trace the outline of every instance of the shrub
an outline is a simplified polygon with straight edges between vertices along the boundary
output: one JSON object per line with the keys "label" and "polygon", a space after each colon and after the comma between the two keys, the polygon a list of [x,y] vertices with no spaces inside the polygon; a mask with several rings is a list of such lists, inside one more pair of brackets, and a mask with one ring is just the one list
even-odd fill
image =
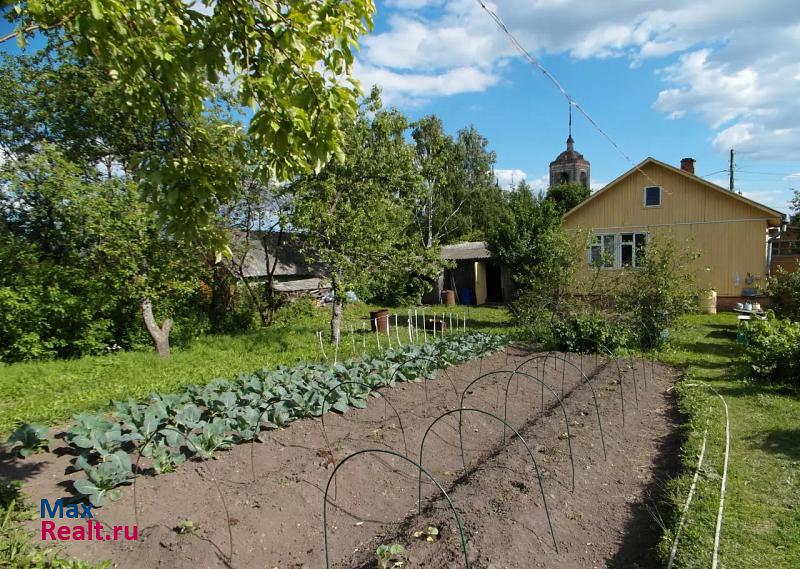
{"label": "shrub", "polygon": [[619,296],[618,311],[628,320],[630,329],[634,330],[639,347],[645,350],[655,348],[667,340],[670,327],[674,326],[678,318],[696,308],[696,296],[698,291],[695,278],[691,268],[691,262],[697,258],[697,253],[687,248],[678,248],[671,239],[662,237],[651,237],[646,247],[644,261],[637,269],[628,270],[623,273]]}
{"label": "shrub", "polygon": [[773,305],[776,315],[796,321],[800,321],[800,263],[794,272],[789,272],[780,267],[775,275],[769,279],[768,286],[768,291],[773,299]]}
{"label": "shrub", "polygon": [[554,347],[561,350],[576,352],[592,353],[596,351],[603,351],[603,347],[612,352],[619,348],[627,346],[630,341],[630,333],[624,324],[614,319],[607,314],[587,312],[568,316],[564,318],[554,319],[552,326]]}
{"label": "shrub", "polygon": [[762,380],[777,382],[788,382],[800,384],[800,323],[785,319],[775,318],[773,311],[768,311],[766,320],[757,320],[749,323],[746,332],[748,344],[744,357],[755,373],[756,377]]}

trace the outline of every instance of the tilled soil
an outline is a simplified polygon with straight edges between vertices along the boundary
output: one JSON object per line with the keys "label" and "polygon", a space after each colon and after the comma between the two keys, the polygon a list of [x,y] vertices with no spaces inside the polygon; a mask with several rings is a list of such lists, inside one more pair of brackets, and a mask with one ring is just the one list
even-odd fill
{"label": "tilled soil", "polygon": [[[678,374],[672,368],[639,360],[619,363],[561,353],[574,366],[557,359],[530,361],[520,369],[545,381],[560,396],[563,387],[563,411],[554,395],[529,376],[516,375],[508,387],[507,420],[528,446],[501,423],[509,373],[493,373],[467,389],[462,405],[497,415],[464,410],[461,417],[466,473],[463,467],[459,435],[459,412],[448,415],[429,428],[437,417],[460,406],[460,396],[470,382],[486,372],[514,369],[532,356],[528,350],[515,348],[438,373],[436,381],[405,384],[383,391],[387,399],[372,398],[367,409],[326,415],[324,434],[321,420],[305,420],[263,435],[263,443],[240,446],[219,454],[217,460],[184,464],[173,474],[139,477],[135,488],[125,487],[122,498],[94,512],[105,526],[138,524],[140,541],[66,542],[65,553],[92,561],[111,559],[115,567],[189,569],[219,567],[282,569],[324,568],[323,495],[336,464],[340,465],[330,489],[327,516],[330,567],[336,569],[375,568],[375,549],[382,544],[404,544],[403,568],[466,567],[457,520],[441,491],[424,475],[422,513],[417,513],[418,463],[440,484],[460,515],[470,564],[475,569],[534,568],[653,567],[652,547],[658,537],[658,498],[665,479],[677,465],[676,415],[669,389]],[[35,500],[68,496],[71,486],[64,474],[72,456],[47,454],[13,465],[6,461],[1,473],[25,480],[25,489]],[[413,535],[431,526],[440,532],[433,542]],[[175,529],[183,519],[192,521],[196,529],[180,535]],[[603,439],[590,386],[595,388]],[[358,454],[340,464],[349,454],[368,449],[377,451]],[[625,412],[623,424],[620,373]],[[426,433],[422,459],[419,447]],[[590,381],[582,380],[581,367]]]}

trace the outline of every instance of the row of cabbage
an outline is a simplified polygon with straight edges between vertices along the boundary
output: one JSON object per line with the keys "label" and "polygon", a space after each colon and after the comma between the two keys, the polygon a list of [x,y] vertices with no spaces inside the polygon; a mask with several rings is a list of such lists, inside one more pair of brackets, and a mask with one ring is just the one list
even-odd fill
{"label": "row of cabbage", "polygon": [[319,416],[330,409],[344,414],[350,407],[364,408],[372,390],[402,382],[434,379],[437,369],[452,366],[501,349],[508,342],[503,336],[474,333],[420,345],[406,345],[377,356],[368,355],[332,365],[303,363],[295,367],[281,367],[242,374],[235,380],[216,380],[202,387],[191,386],[180,394],[152,394],[145,403],[132,400],[114,401],[111,415],[85,414],[76,415],[64,438],[79,455],[73,464],[86,475],[73,483],[76,491],[88,498],[94,506],[101,507],[106,499],[118,499],[120,486],[130,483],[135,475],[132,464],[138,456],[147,457],[155,473],[169,472],[188,459],[210,460],[217,451],[256,439],[263,428],[280,428],[297,419]]}

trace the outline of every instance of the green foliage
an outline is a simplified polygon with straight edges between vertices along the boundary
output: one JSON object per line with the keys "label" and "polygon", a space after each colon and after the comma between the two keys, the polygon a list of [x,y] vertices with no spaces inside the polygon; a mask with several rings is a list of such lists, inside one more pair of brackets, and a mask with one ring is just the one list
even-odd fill
{"label": "green foliage", "polygon": [[584,186],[580,184],[561,184],[548,188],[546,198],[554,202],[557,206],[559,211],[563,214],[569,211],[590,196],[591,192],[590,188]]}
{"label": "green foliage", "polygon": [[34,512],[21,490],[21,483],[17,481],[0,481],[0,567],[10,569],[107,569],[111,563],[105,562],[95,565],[62,557],[55,548],[45,548],[38,546],[35,533],[24,526],[23,522],[34,519]]}
{"label": "green foliage", "polygon": [[[91,60],[117,88],[118,106],[136,117],[141,124],[156,125],[164,144],[159,148],[142,149],[134,161],[134,168],[151,203],[164,215],[170,229],[198,241],[222,243],[213,223],[218,207],[233,195],[237,174],[236,162],[244,158],[247,144],[261,149],[262,169],[280,179],[290,179],[302,171],[319,170],[334,154],[342,158],[342,122],[355,115],[358,88],[350,73],[359,36],[371,28],[375,7],[372,0],[321,3],[316,0],[296,0],[282,7],[270,2],[255,3],[242,0],[220,3],[202,0],[204,11],[181,0],[144,0],[134,4],[76,0],[21,1],[19,11],[8,12],[7,18],[16,21],[20,45],[38,28],[54,30],[70,39],[69,47],[78,58]],[[246,133],[231,121],[207,122],[203,120],[216,87],[228,83],[235,85],[235,103],[255,110]]]}
{"label": "green foliage", "polygon": [[167,237],[157,229],[154,219],[139,202],[137,187],[123,180],[100,180],[97,172],[86,172],[68,160],[53,146],[43,146],[39,152],[3,164],[0,171],[3,188],[0,196],[0,253],[4,260],[4,269],[0,275],[0,360],[11,361],[51,357],[75,357],[87,354],[107,353],[114,344],[128,350],[144,341],[139,303],[143,296],[154,298],[159,311],[180,315],[191,313],[204,267],[196,252],[184,243]]}
{"label": "green foliage", "polygon": [[[118,487],[129,483],[133,477],[129,451],[150,458],[156,473],[169,472],[191,457],[202,460],[212,459],[216,452],[240,443],[254,440],[264,426],[282,427],[297,419],[319,416],[331,410],[344,413],[351,407],[364,408],[371,389],[402,382],[433,379],[437,368],[451,366],[499,349],[507,342],[503,337],[476,333],[418,345],[407,345],[397,350],[388,350],[383,357],[366,356],[329,366],[320,364],[301,364],[292,368],[280,366],[273,370],[263,369],[250,374],[241,374],[235,381],[217,380],[203,387],[189,386],[184,392],[176,394],[152,394],[146,404],[130,400],[114,402],[114,413],[109,417],[87,414],[77,415],[64,438],[79,455],[74,466],[84,471],[87,477],[74,482],[75,489],[100,508],[107,498],[115,501],[119,496]],[[184,454],[184,446],[190,454]]]}
{"label": "green foliage", "polygon": [[378,91],[373,91],[355,121],[345,126],[345,160],[341,163],[330,163],[317,175],[300,177],[288,188],[293,197],[293,208],[288,221],[302,234],[307,256],[327,266],[334,295],[332,329],[334,337],[338,336],[337,311],[344,301],[346,291],[353,290],[362,298],[391,296],[390,290],[397,290],[398,282],[414,283],[418,287],[415,297],[420,298],[425,289],[419,283],[425,279],[432,281],[441,263],[436,249],[424,249],[412,232],[412,207],[419,185],[419,178],[414,166],[412,151],[404,139],[407,123],[403,115],[393,110],[382,110]]}
{"label": "green foliage", "polygon": [[540,340],[552,339],[552,333],[548,328],[552,319],[560,317],[574,281],[575,267],[578,254],[573,241],[563,228],[560,213],[554,201],[534,195],[527,183],[523,182],[507,195],[503,213],[499,221],[491,229],[488,239],[490,249],[511,271],[518,294],[510,309],[516,323],[528,338]]}
{"label": "green foliage", "polygon": [[797,322],[800,321],[800,266],[798,266],[795,271],[789,272],[780,267],[776,273],[769,279],[768,286],[768,293],[772,296],[773,302],[772,307],[778,317],[787,318]]}
{"label": "green foliage", "polygon": [[103,507],[106,497],[115,502],[120,496],[119,486],[131,483],[133,476],[131,460],[127,452],[119,449],[112,454],[103,455],[101,462],[95,466],[91,466],[83,455],[76,462],[76,466],[84,470],[86,477],[75,480],[73,486],[78,493],[88,498],[94,507]]}
{"label": "green foliage", "polygon": [[46,449],[48,448],[47,427],[43,425],[34,423],[22,423],[10,436],[4,445],[9,452],[17,452],[21,457],[25,458]]}
{"label": "green foliage", "polygon": [[426,247],[466,240],[484,240],[487,228],[495,221],[502,207],[502,190],[496,185],[491,173],[496,159],[495,153],[488,149],[488,141],[472,126],[459,130],[455,139],[445,132],[442,120],[434,115],[429,115],[414,123],[412,133],[417,167],[422,179],[422,190],[415,203],[415,221],[418,234]]}
{"label": "green foliage", "polygon": [[383,544],[377,547],[376,552],[377,560],[379,569],[389,569],[402,565],[396,558],[405,552],[404,546],[394,543],[396,544]]}
{"label": "green foliage", "polygon": [[[719,505],[720,487],[726,440],[726,424],[723,406],[717,394],[723,395],[729,408],[731,441],[727,487],[736,497],[725,502],[723,537],[719,560],[720,567],[769,567],[775,569],[794,569],[800,556],[795,504],[800,503],[800,487],[797,483],[797,418],[800,414],[800,387],[749,381],[752,376],[740,356],[745,347],[736,342],[737,323],[735,314],[721,312],[714,315],[697,314],[684,316],[667,349],[657,352],[661,361],[685,371],[686,380],[676,382],[674,391],[684,420],[681,428],[680,473],[667,483],[664,496],[666,506],[656,513],[666,524],[658,550],[662,557],[645,566],[660,567],[666,565],[682,509],[691,486],[705,432],[707,436],[704,464],[679,544],[675,569],[698,569],[710,567]],[[656,497],[655,504],[663,503]]]}
{"label": "green foliage", "polygon": [[[152,392],[177,392],[192,384],[203,385],[218,377],[234,377],[243,370],[282,365],[294,365],[299,361],[314,361],[322,358],[316,333],[326,326],[330,311],[308,305],[309,311],[267,328],[257,327],[246,332],[232,335],[205,335],[194,340],[191,345],[177,348],[169,359],[161,358],[152,352],[126,351],[110,356],[89,356],[72,360],[39,361],[0,365],[0,400],[7,404],[0,406],[0,433],[6,437],[19,423],[35,421],[47,424],[64,424],[72,415],[89,410],[105,409],[110,400],[126,400],[129,396],[143,401]],[[381,350],[377,345],[375,334],[360,334],[370,311],[379,307],[360,303],[345,305],[343,329],[345,333],[339,356],[362,354],[362,339],[366,353],[384,352],[386,346],[385,338],[381,338]],[[453,308],[454,317],[468,315],[469,329],[495,333],[509,332],[509,324],[507,312],[490,308],[457,306]],[[58,405],[40,395],[43,393],[58,393]],[[355,329],[356,351],[351,351],[350,327]]]}
{"label": "green foliage", "polygon": [[691,264],[699,254],[687,246],[682,248],[667,236],[650,236],[646,245],[644,261],[636,269],[621,271],[617,309],[628,322],[639,346],[644,350],[656,348],[669,339],[669,329],[678,322],[679,317],[696,309],[696,297],[698,289]]}
{"label": "green foliage", "polygon": [[748,344],[744,357],[759,380],[793,383],[800,386],[800,323],[786,319],[776,318],[772,311],[768,311],[766,320],[752,320],[747,325],[746,333]]}
{"label": "green foliage", "polygon": [[553,341],[558,349],[571,352],[593,353],[599,351],[601,347],[613,352],[630,344],[630,333],[623,323],[618,321],[611,315],[600,312],[587,311],[567,315],[562,318],[553,319],[552,326]]}

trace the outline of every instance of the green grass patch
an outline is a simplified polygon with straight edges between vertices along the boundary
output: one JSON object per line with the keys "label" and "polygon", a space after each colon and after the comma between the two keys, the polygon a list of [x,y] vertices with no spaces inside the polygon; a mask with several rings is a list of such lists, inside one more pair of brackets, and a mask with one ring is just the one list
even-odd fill
{"label": "green grass patch", "polygon": [[[0,365],[0,434],[5,435],[19,422],[39,422],[56,425],[78,412],[102,409],[113,399],[142,398],[153,392],[174,392],[190,384],[203,384],[217,378],[233,378],[239,373],[282,365],[292,365],[300,361],[322,361],[317,331],[325,332],[325,350],[329,361],[333,361],[334,351],[328,342],[330,309],[313,309],[286,314],[279,323],[267,328],[260,328],[238,335],[212,335],[201,337],[185,349],[175,350],[170,359],[162,359],[153,353],[131,352],[77,359]],[[377,352],[378,340],[374,333],[360,333],[364,326],[369,330],[368,314],[376,307],[359,303],[346,306],[339,359],[360,355],[364,351]],[[448,307],[447,312],[462,318],[466,314],[468,329],[489,332],[507,332],[511,323],[504,308]],[[440,315],[445,307],[426,307],[426,317],[436,312]],[[399,315],[402,327],[408,309],[391,310]],[[408,340],[407,329],[400,327],[400,339],[405,344]],[[387,337],[380,337],[381,349],[387,349]],[[391,344],[396,346],[396,336],[393,329],[391,336]]]}
{"label": "green grass patch", "polygon": [[736,317],[731,314],[687,316],[684,328],[676,333],[669,350],[661,354],[662,361],[686,369],[686,379],[676,386],[680,410],[688,417],[682,455],[682,474],[670,483],[667,494],[675,510],[660,545],[660,551],[666,561],[697,462],[704,431],[709,431],[704,465],[680,540],[675,568],[707,568],[711,566],[716,519],[718,510],[725,443],[724,411],[717,392],[728,402],[731,430],[731,444],[724,518],[720,542],[720,568],[751,568],[794,569],[800,566],[800,389],[759,384],[749,380],[747,367],[740,362],[742,348],[736,341]]}

